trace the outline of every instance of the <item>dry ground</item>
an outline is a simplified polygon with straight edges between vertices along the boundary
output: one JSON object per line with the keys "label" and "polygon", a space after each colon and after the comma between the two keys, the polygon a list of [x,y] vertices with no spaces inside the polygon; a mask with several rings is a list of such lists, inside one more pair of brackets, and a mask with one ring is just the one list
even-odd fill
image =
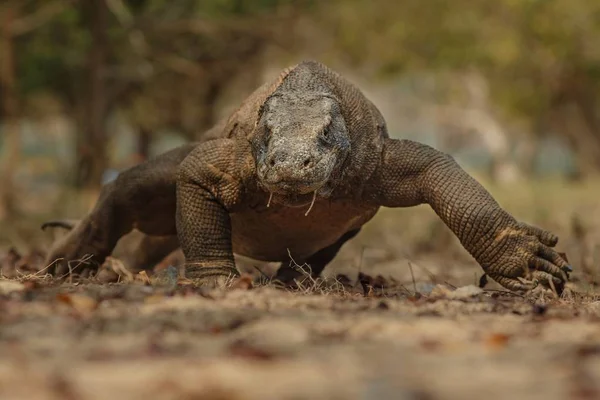
{"label": "dry ground", "polygon": [[0,399],[416,399],[513,398],[544,399],[600,399],[600,301],[593,298],[556,300],[550,293],[526,298],[498,292],[479,293],[475,288],[452,290],[438,286],[429,295],[413,296],[403,293],[385,296],[333,291],[324,288],[302,293],[292,293],[270,287],[241,288],[223,292],[207,292],[179,286],[175,288],[139,284],[38,286],[29,280],[22,289],[13,282],[0,285],[7,294],[3,295],[0,334]]}
{"label": "dry ground", "polygon": [[[596,293],[597,262],[596,251],[600,230],[600,207],[597,202],[600,184],[585,184],[574,186],[556,182],[538,186],[517,186],[502,190],[488,186],[503,206],[519,218],[552,229],[561,236],[560,251],[565,251],[576,269],[573,282],[559,300],[553,293],[538,291],[524,297],[504,292],[492,282],[482,291],[472,285],[478,283],[481,271],[427,207],[404,210],[385,210],[351,243],[347,245],[327,272],[328,282],[310,282],[295,293],[269,285],[250,286],[243,280],[227,292],[199,290],[181,282],[157,281],[101,285],[90,281],[58,285],[42,275],[20,274],[0,281],[0,399],[416,399],[591,399],[600,398],[600,297]],[[397,285],[383,290],[356,282],[359,271],[388,284],[393,280]],[[20,244],[19,251],[26,252],[29,234],[15,229],[10,233]],[[342,274],[349,280],[345,287],[330,278]],[[253,265],[246,264],[247,271],[257,272]]]}

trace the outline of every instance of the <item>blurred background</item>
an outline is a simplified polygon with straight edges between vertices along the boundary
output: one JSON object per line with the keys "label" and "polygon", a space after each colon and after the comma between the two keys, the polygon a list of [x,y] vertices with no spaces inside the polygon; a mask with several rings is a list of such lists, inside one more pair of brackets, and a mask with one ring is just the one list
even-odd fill
{"label": "blurred background", "polygon": [[[318,59],[358,85],[385,115],[392,137],[419,140],[453,155],[461,165],[480,180],[515,217],[556,230],[574,263],[595,285],[597,244],[600,142],[600,2],[585,0],[428,0],[3,0],[0,6],[0,246],[30,247],[45,239],[37,226],[48,217],[80,217],[94,202],[101,184],[114,178],[119,171],[180,144],[201,138],[204,131],[235,108],[251,91],[285,67],[306,59]],[[470,276],[478,269],[429,209],[386,210],[361,239],[379,246],[372,256],[377,261],[452,251],[471,265]],[[356,246],[339,262],[364,263],[364,247]]]}

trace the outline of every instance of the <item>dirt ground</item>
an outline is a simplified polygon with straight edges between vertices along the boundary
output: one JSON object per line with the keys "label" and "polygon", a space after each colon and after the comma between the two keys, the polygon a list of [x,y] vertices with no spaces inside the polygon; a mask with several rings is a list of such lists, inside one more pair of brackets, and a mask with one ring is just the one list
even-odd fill
{"label": "dirt ground", "polygon": [[[482,290],[478,286],[482,271],[427,207],[402,210],[385,210],[342,250],[333,264],[325,270],[325,281],[308,281],[296,292],[265,284],[252,285],[243,278],[226,291],[209,291],[193,287],[184,281],[137,277],[129,283],[100,284],[91,280],[59,284],[40,272],[29,270],[22,263],[10,272],[11,254],[6,240],[0,250],[1,273],[12,278],[0,279],[0,399],[241,399],[578,399],[600,399],[600,299],[596,287],[596,252],[600,228],[599,205],[588,187],[491,190],[514,216],[556,231],[561,238],[560,251],[565,251],[576,270],[572,281],[560,298],[550,291],[537,290],[525,296],[509,293],[490,281]],[[15,251],[26,254],[39,237],[22,231],[9,233],[20,244]],[[242,261],[245,271],[260,274],[268,273],[269,267]]]}
{"label": "dirt ground", "polygon": [[26,281],[24,285],[3,280],[0,324],[0,399],[448,399],[480,398],[575,399],[600,399],[600,300],[591,297],[556,300],[552,294],[538,293],[527,298],[495,291],[480,292],[475,286],[453,289],[440,285],[427,295],[358,293],[322,287],[308,292],[294,293],[267,286],[208,292],[190,288],[131,284],[96,285],[88,284],[54,286],[49,283]]}

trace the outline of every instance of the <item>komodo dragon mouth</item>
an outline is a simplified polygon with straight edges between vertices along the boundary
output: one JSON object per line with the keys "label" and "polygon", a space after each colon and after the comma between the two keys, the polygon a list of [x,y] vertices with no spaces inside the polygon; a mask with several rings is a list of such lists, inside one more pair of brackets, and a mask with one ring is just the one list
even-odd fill
{"label": "komodo dragon mouth", "polygon": [[330,181],[335,160],[330,159],[326,159],[321,164],[318,174],[313,173],[311,177],[317,179],[305,180],[297,180],[281,179],[276,173],[271,175],[268,166],[259,166],[258,179],[262,188],[270,195],[267,204],[268,208],[274,202],[289,207],[297,208],[309,206],[305,215],[309,214],[318,198],[325,198],[329,197],[332,191],[332,187]]}
{"label": "komodo dragon mouth", "polygon": [[[312,196],[312,200],[310,201],[310,205],[308,209],[305,214],[305,216],[309,216],[308,215],[312,209],[316,201],[317,195],[317,190],[315,190]],[[298,208],[298,207],[302,207],[308,205],[308,203],[304,202],[300,204],[295,203],[289,204],[284,204],[289,207]],[[267,203],[267,207],[270,207],[271,201],[272,203],[274,193],[270,191],[270,195]]]}

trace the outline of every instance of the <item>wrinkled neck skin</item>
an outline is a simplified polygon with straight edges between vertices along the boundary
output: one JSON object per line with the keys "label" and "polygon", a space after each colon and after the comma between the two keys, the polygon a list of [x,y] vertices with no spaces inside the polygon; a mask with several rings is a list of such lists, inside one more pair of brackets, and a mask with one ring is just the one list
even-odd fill
{"label": "wrinkled neck skin", "polygon": [[281,90],[273,93],[260,109],[251,144],[256,166],[258,186],[269,196],[268,205],[279,204],[288,207],[307,207],[308,213],[314,204],[320,200],[330,198],[338,186],[346,162],[349,158],[351,147],[350,139],[339,101],[332,93],[320,90]]}

